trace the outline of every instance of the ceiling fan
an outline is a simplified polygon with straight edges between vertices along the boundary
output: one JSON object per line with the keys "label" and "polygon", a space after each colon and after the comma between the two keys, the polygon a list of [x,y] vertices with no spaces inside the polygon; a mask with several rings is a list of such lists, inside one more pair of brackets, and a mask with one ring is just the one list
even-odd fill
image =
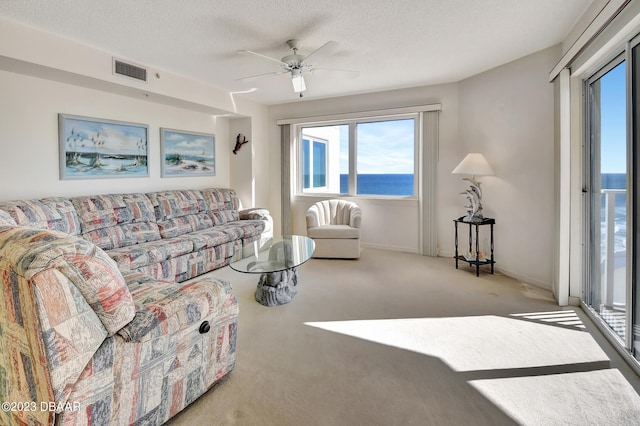
{"label": "ceiling fan", "polygon": [[252,55],[278,64],[283,70],[248,76],[237,79],[237,81],[242,81],[264,77],[281,75],[290,73],[292,82],[295,93],[299,93],[301,98],[306,88],[303,74],[314,74],[317,72],[329,72],[338,74],[343,77],[354,78],[358,76],[359,72],[355,71],[332,69],[314,67],[310,62],[312,58],[316,59],[334,53],[338,46],[338,42],[329,41],[317,49],[306,56],[298,55],[299,41],[296,39],[290,39],[286,43],[293,53],[285,56],[281,59],[274,58],[249,50],[238,50],[238,53]]}

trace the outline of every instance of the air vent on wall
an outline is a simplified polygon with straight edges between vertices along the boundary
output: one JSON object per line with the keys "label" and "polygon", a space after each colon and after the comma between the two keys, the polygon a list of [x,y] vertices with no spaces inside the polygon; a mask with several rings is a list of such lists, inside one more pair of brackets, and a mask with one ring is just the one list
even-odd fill
{"label": "air vent on wall", "polygon": [[147,69],[128,63],[122,61],[114,58],[113,73],[142,81],[147,81]]}

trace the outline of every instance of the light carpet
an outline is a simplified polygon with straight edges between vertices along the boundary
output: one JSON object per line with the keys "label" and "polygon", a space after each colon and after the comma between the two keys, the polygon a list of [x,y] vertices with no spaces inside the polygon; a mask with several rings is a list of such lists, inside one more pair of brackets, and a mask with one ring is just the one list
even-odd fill
{"label": "light carpet", "polygon": [[578,308],[559,308],[548,294],[504,276],[484,273],[479,277],[465,266],[456,271],[453,260],[366,248],[359,261],[313,259],[299,268],[299,292],[290,304],[267,308],[253,300],[259,275],[243,274],[224,268],[210,275],[232,282],[240,307],[236,366],[232,374],[169,422],[171,426],[190,425],[499,425],[521,424],[540,425],[634,424],[640,416],[639,378],[626,366]]}

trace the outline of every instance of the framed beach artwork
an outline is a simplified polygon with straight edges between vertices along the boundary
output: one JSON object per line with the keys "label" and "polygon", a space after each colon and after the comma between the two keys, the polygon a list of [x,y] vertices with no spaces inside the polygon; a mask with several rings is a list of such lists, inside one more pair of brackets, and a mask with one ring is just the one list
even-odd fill
{"label": "framed beach artwork", "polygon": [[164,128],[160,128],[161,138],[162,177],[212,176],[215,176],[215,135],[211,134],[200,133]]}
{"label": "framed beach artwork", "polygon": [[63,114],[59,114],[60,179],[73,179],[109,178],[130,177],[149,177],[148,158],[148,125],[84,117]]}

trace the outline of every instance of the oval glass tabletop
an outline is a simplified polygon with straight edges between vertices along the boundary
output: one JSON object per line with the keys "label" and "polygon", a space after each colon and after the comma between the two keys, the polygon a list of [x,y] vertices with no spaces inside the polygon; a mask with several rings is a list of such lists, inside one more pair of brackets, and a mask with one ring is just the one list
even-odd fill
{"label": "oval glass tabletop", "polygon": [[297,267],[310,259],[313,254],[315,248],[315,244],[313,240],[305,236],[293,235],[287,235],[274,237],[262,242],[258,241],[251,243],[243,248],[242,259],[231,262],[229,266],[236,271],[246,273],[265,273],[276,272]]}

